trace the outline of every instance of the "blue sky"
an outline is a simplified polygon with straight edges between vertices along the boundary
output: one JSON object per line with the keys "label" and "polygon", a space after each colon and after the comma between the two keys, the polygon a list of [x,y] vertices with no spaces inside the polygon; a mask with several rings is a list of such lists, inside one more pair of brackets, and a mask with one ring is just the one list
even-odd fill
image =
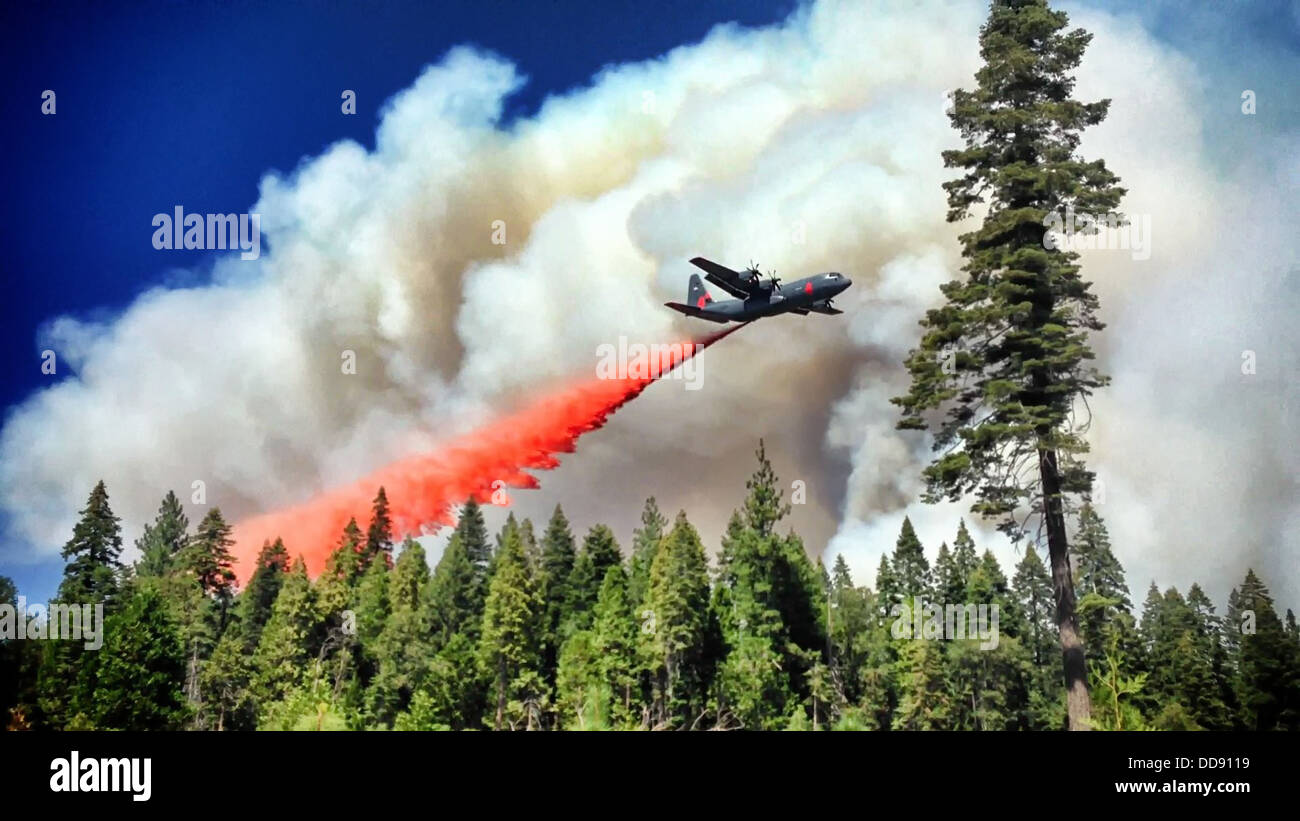
{"label": "blue sky", "polygon": [[[437,61],[453,45],[472,42],[512,60],[530,80],[512,100],[507,117],[530,115],[547,95],[583,85],[605,64],[650,59],[703,37],[713,25],[731,20],[752,27],[782,20],[795,2],[675,0],[517,3],[477,0],[473,2],[297,3],[11,3],[0,6],[0,66],[6,89],[0,97],[0,155],[6,188],[0,219],[7,294],[0,306],[0,406],[8,410],[53,380],[40,372],[40,327],[55,317],[112,315],[152,285],[182,283],[204,269],[205,251],[176,251],[163,260],[151,245],[151,217],[181,202],[189,212],[240,212],[257,201],[259,181],[268,170],[287,171],[341,138],[372,146],[378,111],[389,96],[409,86],[424,65]],[[1296,4],[1282,0],[1232,3],[1229,10],[1141,0],[1115,0],[1095,5],[1131,14],[1146,29],[1207,67],[1205,97],[1232,100],[1239,89],[1254,86],[1273,53],[1300,53]],[[49,562],[1,568],[33,599],[49,598],[57,585],[62,566]],[[1273,130],[1294,127],[1300,107],[1293,82],[1261,107],[1261,118]],[[1241,118],[1206,118],[1206,132],[1244,127]],[[40,94],[46,88],[57,92],[57,115],[40,114]],[[340,113],[340,91],[357,92],[357,115]]]}

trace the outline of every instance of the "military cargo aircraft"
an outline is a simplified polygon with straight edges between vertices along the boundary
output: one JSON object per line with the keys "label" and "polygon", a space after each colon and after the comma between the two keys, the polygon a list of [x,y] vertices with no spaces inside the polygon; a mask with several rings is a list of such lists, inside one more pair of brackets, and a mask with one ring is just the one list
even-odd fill
{"label": "military cargo aircraft", "polygon": [[687,303],[669,302],[664,305],[681,313],[719,323],[743,322],[783,313],[806,315],[811,312],[832,315],[844,313],[832,306],[832,298],[852,285],[851,279],[836,272],[821,273],[782,285],[774,273],[765,278],[753,264],[740,273],[699,256],[689,261],[704,271],[706,279],[735,298],[715,302],[696,273],[689,278]]}

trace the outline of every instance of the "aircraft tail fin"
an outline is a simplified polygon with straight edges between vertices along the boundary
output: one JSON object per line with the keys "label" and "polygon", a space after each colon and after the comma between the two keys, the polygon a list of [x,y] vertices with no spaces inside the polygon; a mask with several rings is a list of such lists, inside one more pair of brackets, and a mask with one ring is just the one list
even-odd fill
{"label": "aircraft tail fin", "polygon": [[689,279],[688,294],[686,304],[702,309],[714,300],[705,287],[699,275],[693,273]]}

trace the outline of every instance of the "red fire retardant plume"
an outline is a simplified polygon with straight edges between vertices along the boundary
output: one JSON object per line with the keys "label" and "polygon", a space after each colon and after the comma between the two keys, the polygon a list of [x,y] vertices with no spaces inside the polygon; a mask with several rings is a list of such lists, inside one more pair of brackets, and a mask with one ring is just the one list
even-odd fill
{"label": "red fire retardant plume", "polygon": [[657,374],[617,379],[592,379],[553,393],[520,410],[448,442],[437,451],[397,461],[349,485],[326,492],[306,502],[239,522],[234,529],[235,572],[242,584],[250,576],[263,543],[282,537],[291,556],[302,555],[312,577],[320,573],[349,519],[355,517],[363,533],[369,520],[372,501],[380,486],[385,487],[396,538],[453,523],[452,507],[472,496],[482,502],[490,501],[497,480],[513,488],[537,488],[538,480],[524,470],[550,470],[559,464],[556,454],[572,452],[580,435],[601,428],[614,411],[643,392],[649,385],[699,351],[744,326],[738,324],[699,340],[672,348],[672,359]]}

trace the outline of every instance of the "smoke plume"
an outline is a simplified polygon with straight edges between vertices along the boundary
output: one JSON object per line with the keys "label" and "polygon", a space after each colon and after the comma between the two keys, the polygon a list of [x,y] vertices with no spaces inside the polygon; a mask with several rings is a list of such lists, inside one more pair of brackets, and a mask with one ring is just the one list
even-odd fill
{"label": "smoke plume", "polygon": [[[784,483],[802,482],[807,497],[788,520],[815,553],[842,554],[863,584],[909,514],[932,555],[967,506],[918,504],[919,472],[930,454],[925,436],[894,430],[905,354],[918,343],[917,319],[940,299],[939,284],[961,276],[956,236],[970,226],[946,223],[941,151],[961,145],[945,114],[951,89],[973,86],[984,3],[819,1],[766,28],[723,27],[650,61],[604,67],[587,86],[548,99],[534,116],[503,123],[504,101],[526,81],[507,59],[466,46],[439,57],[383,109],[373,151],[346,140],[261,183],[257,211],[266,236],[260,260],[218,259],[205,286],[152,289],[112,320],[54,319],[39,339],[76,372],[12,410],[0,435],[0,510],[8,524],[2,562],[51,558],[67,539],[90,487],[104,478],[130,544],[170,487],[185,500],[196,482],[232,522],[300,506],[319,496],[339,501],[329,520],[241,530],[241,546],[277,529],[293,554],[336,542],[342,514],[364,511],[380,479],[403,505],[420,505],[389,470],[429,484],[427,509],[408,511],[407,527],[474,485],[438,486],[451,441],[477,443],[472,430],[502,432],[497,415],[592,372],[595,350],[622,337],[650,341],[681,338],[690,324],[661,306],[682,297],[697,254],[737,268],[752,259],[786,279],[836,269],[855,281],[836,301],[845,315],[765,319],[702,358],[702,390],[663,380],[582,441],[583,452],[548,473],[543,488],[514,493],[517,514],[544,518],[558,501],[579,527],[605,521],[626,541],[647,495],[668,513],[684,508],[712,546],[742,498],[760,436]],[[1133,587],[1201,582],[1218,602],[1253,564],[1284,602],[1300,600],[1297,470],[1278,443],[1296,440],[1295,315],[1300,299],[1291,269],[1297,208],[1296,133],[1284,118],[1297,58],[1288,52],[1234,64],[1237,11],[1209,9],[1233,46],[1222,60],[1181,51],[1149,34],[1138,17],[1069,4],[1072,22],[1095,35],[1079,73],[1076,97],[1113,99],[1108,120],[1085,134],[1080,153],[1105,160],[1128,188],[1123,211],[1152,218],[1151,256],[1085,251],[1082,272],[1095,282],[1108,328],[1097,336],[1098,364],[1115,382],[1095,397],[1090,460],[1106,490],[1101,510]],[[537,448],[491,467],[511,475],[549,463]],[[974,535],[1006,564],[1019,552],[986,528]],[[1241,114],[1242,89],[1258,94],[1258,114]],[[1256,353],[1254,373],[1242,373],[1243,351]],[[340,358],[352,355],[357,372],[341,373]]]}

